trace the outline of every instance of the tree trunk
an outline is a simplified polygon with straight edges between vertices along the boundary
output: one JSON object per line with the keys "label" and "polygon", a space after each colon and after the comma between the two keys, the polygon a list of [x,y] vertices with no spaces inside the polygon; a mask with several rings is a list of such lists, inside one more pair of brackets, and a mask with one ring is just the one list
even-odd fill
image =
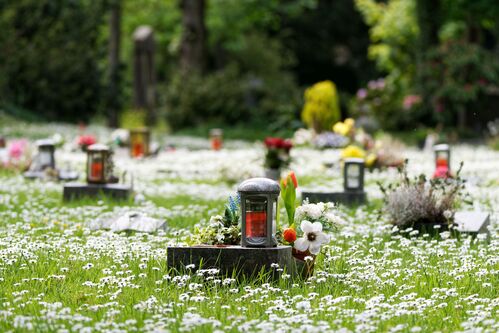
{"label": "tree trunk", "polygon": [[205,15],[205,0],[181,0],[182,21],[183,30],[180,50],[181,54],[180,62],[181,68],[184,73],[188,73],[193,71],[202,72],[206,64],[206,49],[205,44],[206,40]]}
{"label": "tree trunk", "polygon": [[425,66],[427,51],[439,45],[439,40],[438,35],[441,23],[441,0],[417,0],[416,4],[417,20],[419,28],[419,36],[417,52],[417,63],[416,84],[417,88],[421,95],[424,109],[431,115],[432,113],[432,108],[431,93],[426,89],[423,74],[423,66]]}
{"label": "tree trunk", "polygon": [[108,121],[108,125],[111,127],[118,127],[118,115],[121,106],[120,85],[120,50],[121,28],[120,30],[121,22],[121,5],[120,0],[116,0],[112,3],[110,21],[109,57],[109,78],[108,105],[109,116]]}

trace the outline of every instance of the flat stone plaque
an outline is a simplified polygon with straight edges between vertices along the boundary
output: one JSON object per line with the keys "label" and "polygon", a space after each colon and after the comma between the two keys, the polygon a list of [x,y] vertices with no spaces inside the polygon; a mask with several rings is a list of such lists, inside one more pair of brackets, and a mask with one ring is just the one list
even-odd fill
{"label": "flat stone plaque", "polygon": [[488,234],[491,232],[487,229],[490,223],[489,213],[484,212],[464,211],[460,211],[455,213],[455,224],[457,224],[456,229],[457,230],[462,233],[468,233],[473,235],[482,234]]}
{"label": "flat stone plaque", "polygon": [[346,205],[350,205],[363,204],[367,202],[366,192],[361,191],[343,192],[305,192],[305,190],[302,194],[302,200],[308,199],[310,203],[327,202],[331,202],[338,203]]}
{"label": "flat stone plaque", "polygon": [[[232,276],[233,272],[237,276],[253,277],[258,275],[262,271],[269,273],[273,279],[277,279],[285,272],[277,269],[280,268],[285,270],[287,274],[293,275],[296,270],[295,258],[292,255],[292,248],[289,246],[280,246],[269,248],[252,248],[237,246],[218,246],[201,245],[189,247],[167,247],[167,266],[183,272],[186,266],[193,264],[196,270],[200,268],[204,269],[215,268],[219,269],[222,274]],[[280,267],[271,267],[276,263]]]}
{"label": "flat stone plaque", "polygon": [[75,200],[83,198],[96,198],[109,197],[114,199],[123,200],[129,200],[131,193],[131,188],[129,185],[117,184],[97,184],[75,183],[68,183],[64,185],[63,194],[63,200],[68,201]]}
{"label": "flat stone plaque", "polygon": [[[57,179],[61,181],[73,181],[79,179],[79,175],[76,171],[59,170]],[[28,179],[50,179],[51,177],[44,171],[27,171],[23,173],[23,176]]]}

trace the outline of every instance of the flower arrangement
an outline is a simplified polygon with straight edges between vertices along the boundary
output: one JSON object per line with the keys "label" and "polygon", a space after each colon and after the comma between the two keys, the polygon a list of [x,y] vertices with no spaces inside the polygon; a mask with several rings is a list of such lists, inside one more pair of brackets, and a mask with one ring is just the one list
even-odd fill
{"label": "flower arrangement", "polygon": [[27,139],[11,140],[6,148],[6,152],[3,157],[0,155],[0,161],[3,167],[10,169],[24,170],[28,168],[31,162],[31,155]]}
{"label": "flower arrangement", "polygon": [[316,132],[312,129],[300,128],[295,131],[295,132],[292,139],[292,142],[294,146],[308,146],[312,145],[315,137],[316,137]]}
{"label": "flower arrangement", "polygon": [[[316,256],[320,253],[321,246],[329,242],[330,238],[325,232],[336,231],[337,225],[344,224],[333,203],[306,204],[296,207],[296,191],[298,183],[295,173],[290,171],[286,178],[281,179],[281,196],[287,215],[287,226],[285,227],[279,222],[280,216],[278,211],[276,218],[277,226],[276,235],[279,243],[293,246],[293,256],[305,265],[305,275],[307,276],[311,274]],[[239,245],[241,241],[240,204],[238,197],[230,197],[225,207],[224,215],[216,215],[211,217],[207,226],[202,228],[197,227],[189,243],[224,246],[229,245]],[[299,225],[299,231],[294,225]]]}
{"label": "flower arrangement", "polygon": [[314,143],[316,147],[321,149],[326,148],[341,148],[346,146],[349,142],[349,138],[340,134],[331,132],[324,132],[317,135],[314,140]]}
{"label": "flower arrangement", "polygon": [[241,231],[239,221],[240,216],[239,209],[240,202],[238,197],[229,196],[228,202],[225,206],[225,210],[223,215],[216,215],[211,217],[207,226],[203,228],[196,228],[191,242],[195,244],[220,245],[235,245],[240,243],[241,237]]}
{"label": "flower arrangement", "polygon": [[78,137],[77,142],[78,146],[84,151],[91,145],[95,144],[97,142],[94,136],[92,135],[80,135],[82,136]]}
{"label": "flower arrangement", "polygon": [[[333,203],[324,203],[312,204],[306,203],[296,208],[296,191],[298,184],[295,174],[291,171],[287,177],[281,180],[281,192],[288,219],[288,227],[283,230],[282,235],[283,243],[293,245],[293,255],[297,260],[305,261],[307,270],[309,275],[313,267],[315,256],[319,254],[322,245],[329,243],[330,237],[322,231],[334,231],[338,225],[344,223],[337,213]],[[300,225],[300,231],[295,227],[296,223]],[[312,260],[306,261],[307,256]]]}
{"label": "flower arrangement", "polygon": [[304,123],[310,128],[312,128],[318,133],[331,128],[332,124],[339,120],[341,113],[340,115],[339,97],[334,83],[330,81],[322,81],[305,90],[305,104],[301,115]]}
{"label": "flower arrangement", "polygon": [[346,147],[342,150],[340,155],[342,159],[351,158],[359,158],[363,159],[366,157],[366,153],[364,149],[356,145],[353,145],[353,144]]}
{"label": "flower arrangement", "polygon": [[265,167],[272,169],[280,169],[284,166],[287,166],[290,162],[291,158],[290,155],[290,151],[293,146],[291,141],[286,139],[273,137],[267,137],[264,142],[266,149],[267,149],[265,157]]}
{"label": "flower arrangement", "polygon": [[337,122],[332,128],[334,132],[343,136],[345,136],[349,137],[353,135],[355,131],[355,123],[354,119],[350,118],[346,118],[344,122]]}
{"label": "flower arrangement", "polygon": [[383,210],[388,216],[392,224],[400,229],[405,229],[410,227],[428,229],[424,226],[440,225],[448,228],[453,222],[453,216],[464,186],[464,181],[458,177],[462,167],[462,163],[455,179],[445,179],[439,178],[428,180],[424,174],[410,179],[407,174],[406,167],[400,168],[401,180],[391,184],[386,187],[378,183],[383,195],[385,205]]}
{"label": "flower arrangement", "polygon": [[[340,155],[342,159],[351,158],[360,158],[365,159],[365,166],[371,169],[375,168],[394,167],[398,167],[402,165],[404,161],[400,156],[400,152],[402,149],[402,144],[388,137],[373,142],[368,138],[363,140],[360,136],[361,132],[356,135],[356,141],[361,143],[352,144],[346,147],[342,150]],[[364,148],[360,145],[364,142]]]}

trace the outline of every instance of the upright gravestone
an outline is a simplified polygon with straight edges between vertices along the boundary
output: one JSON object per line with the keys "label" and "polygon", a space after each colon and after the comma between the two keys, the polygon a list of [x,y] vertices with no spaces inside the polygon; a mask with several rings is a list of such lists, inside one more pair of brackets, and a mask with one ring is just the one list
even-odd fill
{"label": "upright gravestone", "polygon": [[155,102],[155,81],[154,58],[154,53],[155,47],[154,36],[152,28],[148,26],[139,26],[135,31],[133,35],[134,45],[134,103],[135,107],[146,110],[147,112],[148,121],[152,121]]}

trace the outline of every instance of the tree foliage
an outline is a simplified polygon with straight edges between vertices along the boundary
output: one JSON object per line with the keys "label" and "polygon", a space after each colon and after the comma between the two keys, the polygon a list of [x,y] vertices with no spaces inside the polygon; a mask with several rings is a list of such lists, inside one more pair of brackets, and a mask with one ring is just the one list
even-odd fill
{"label": "tree foliage", "polygon": [[26,0],[0,2],[0,77],[0,98],[2,104],[12,104],[44,115],[50,119],[74,121],[75,120],[85,120],[98,111],[102,102],[101,96],[102,72],[99,63],[105,53],[99,44],[99,31],[103,23],[105,3],[101,1],[80,0],[76,1],[48,0],[30,1]]}

